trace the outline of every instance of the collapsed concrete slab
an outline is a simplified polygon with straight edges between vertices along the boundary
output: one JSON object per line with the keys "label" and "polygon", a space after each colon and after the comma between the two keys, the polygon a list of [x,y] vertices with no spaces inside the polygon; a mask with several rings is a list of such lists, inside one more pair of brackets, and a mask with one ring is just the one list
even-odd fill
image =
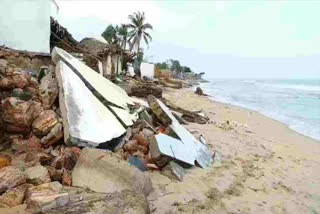
{"label": "collapsed concrete slab", "polygon": [[[190,133],[186,128],[181,125],[171,112],[166,105],[164,105],[160,100],[156,99],[153,101],[153,105],[149,104],[153,111],[155,105],[155,111],[157,111],[157,116],[162,115],[162,121],[164,117],[166,122],[171,120],[171,124],[169,126],[178,138],[178,140],[166,135],[160,134],[155,137],[156,143],[159,149],[159,152],[163,154],[183,162],[193,165],[197,164],[201,167],[205,167],[211,165],[212,161],[213,154],[209,150],[206,145],[203,144]],[[166,143],[169,141],[171,143]]]}
{"label": "collapsed concrete slab", "polygon": [[84,83],[89,90],[114,114],[123,126],[127,127],[133,125],[133,122],[138,119],[137,113],[131,114],[127,104],[134,105],[132,100],[126,93],[122,88],[116,85],[93,70],[72,56],[63,50],[55,47],[52,52],[52,58],[53,62],[57,64],[60,60],[64,62]]}
{"label": "collapsed concrete slab", "polygon": [[113,113],[100,102],[86,86],[85,84],[66,63],[59,61],[56,66],[56,75],[59,85],[59,101],[62,119],[63,119],[64,131],[64,139],[67,144],[73,144],[86,147],[95,147],[102,143],[109,141],[114,138],[121,136],[126,131],[122,124],[118,120]]}

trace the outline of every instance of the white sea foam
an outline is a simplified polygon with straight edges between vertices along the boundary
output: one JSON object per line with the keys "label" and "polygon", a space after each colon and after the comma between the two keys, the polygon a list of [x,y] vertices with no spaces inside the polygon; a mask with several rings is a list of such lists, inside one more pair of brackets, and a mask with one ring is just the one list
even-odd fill
{"label": "white sea foam", "polygon": [[217,81],[213,80],[212,82],[201,85],[206,93],[210,94],[214,100],[239,106],[257,111],[263,114],[286,124],[291,128],[303,134],[311,137],[320,140],[320,81],[296,80],[274,80],[261,80],[257,81],[249,80],[233,80]]}

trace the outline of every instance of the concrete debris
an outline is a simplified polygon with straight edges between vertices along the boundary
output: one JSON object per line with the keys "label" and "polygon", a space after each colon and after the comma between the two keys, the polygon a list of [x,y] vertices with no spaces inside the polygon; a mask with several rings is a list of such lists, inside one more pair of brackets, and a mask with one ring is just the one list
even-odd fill
{"label": "concrete debris", "polygon": [[[153,101],[158,106],[156,109],[157,113],[161,112],[160,114],[162,118],[169,118],[173,123],[169,126],[175,134],[178,138],[179,139],[173,139],[169,136],[161,135],[159,134],[155,136],[157,138],[152,142],[159,147],[153,146],[156,152],[153,152],[160,157],[162,156],[157,153],[158,151],[161,154],[171,156],[169,157],[175,158],[183,162],[193,165],[197,164],[202,167],[205,167],[210,165],[212,161],[212,155],[208,148],[204,145],[191,134],[186,128],[181,125],[172,114],[166,105],[165,105],[159,100],[157,99]],[[167,140],[171,143],[166,143]]]}
{"label": "concrete debris", "polygon": [[176,112],[172,112],[173,115],[177,120],[180,124],[186,125],[190,124],[181,116],[183,115],[180,115]]}
{"label": "concrete debris", "polygon": [[0,169],[0,193],[2,193],[6,191],[6,190],[17,186],[26,182],[26,178],[23,172],[18,169],[17,167],[12,166],[8,166]]}
{"label": "concrete debris", "polygon": [[129,163],[129,165],[135,166],[137,168],[141,171],[143,171],[143,172],[147,170],[147,168],[143,163],[138,157],[129,155],[128,161]]}
{"label": "concrete debris", "polygon": [[169,177],[170,178],[180,181],[183,181],[183,177],[184,177],[186,173],[185,169],[175,162],[174,161],[170,161],[166,166],[162,168],[161,173]]}
{"label": "concrete debris", "polygon": [[182,114],[182,116],[181,117],[188,122],[203,124],[206,124],[209,120],[210,119],[201,113],[201,111],[190,111],[174,105],[167,102],[165,104],[171,109]]}
{"label": "concrete debris", "polygon": [[89,148],[84,148],[81,152],[80,157],[72,173],[72,185],[85,188],[88,188],[96,192],[108,193],[119,192],[123,190],[129,190],[139,192],[148,195],[152,190],[152,184],[150,178],[142,172],[138,170],[133,166],[129,166],[127,162],[123,161],[118,155],[108,151],[104,150]]}
{"label": "concrete debris", "polygon": [[220,152],[216,151],[215,152],[213,158],[213,166],[215,167],[219,167],[223,164],[221,163],[222,161],[222,156]]}
{"label": "concrete debris", "polygon": [[[81,62],[63,50],[55,47],[52,53],[52,58],[53,62],[57,64],[59,61],[63,61],[64,63],[68,65],[69,69],[81,79],[87,87],[104,105],[108,110],[112,112],[114,118],[115,117],[126,127],[133,125],[133,122],[138,119],[137,113],[132,113],[131,114],[127,104],[134,105],[133,101],[127,94],[124,90],[107,79],[103,77]],[[62,77],[66,76],[64,73]],[[108,126],[102,126],[105,127],[110,127]]]}
{"label": "concrete debris", "polygon": [[[145,170],[156,171],[180,182],[186,173],[183,167],[195,166],[206,167],[212,164],[221,166],[221,155],[217,151],[213,157],[204,139],[196,139],[182,124],[189,122],[206,123],[209,119],[200,111],[193,112],[175,106],[172,113],[165,104],[157,98],[162,97],[162,89],[152,81],[127,80],[125,76],[121,83],[128,93],[88,67],[62,49],[54,48],[52,55],[53,65],[43,67],[39,70],[17,68],[9,62],[0,58],[0,150],[8,149],[0,156],[0,209],[21,206],[24,202],[31,213],[39,213],[150,213],[146,198],[153,190],[152,182]],[[183,87],[183,82],[168,82],[175,87]],[[148,102],[127,95],[146,98]],[[115,152],[104,150],[107,148]]]}
{"label": "concrete debris", "polygon": [[160,103],[159,102],[154,96],[150,95],[149,97],[148,95],[148,103],[153,112],[162,123],[165,126],[167,126],[171,124],[172,122],[172,120],[167,114],[161,107]]}
{"label": "concrete debris", "polygon": [[[86,147],[95,147],[102,143],[109,141],[120,136],[125,133],[125,129],[115,116],[98,100],[75,73],[64,63],[60,61],[56,66],[56,74],[58,81],[60,90],[59,97],[60,110],[62,115],[64,131],[64,141],[69,145],[76,145]],[[106,127],[108,127],[108,131],[105,131]],[[98,76],[102,78],[104,77]]]}

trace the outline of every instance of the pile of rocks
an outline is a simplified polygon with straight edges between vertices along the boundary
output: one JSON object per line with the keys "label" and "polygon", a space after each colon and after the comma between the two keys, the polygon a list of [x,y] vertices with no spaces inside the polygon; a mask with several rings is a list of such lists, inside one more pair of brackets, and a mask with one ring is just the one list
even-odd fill
{"label": "pile of rocks", "polygon": [[65,185],[71,186],[71,171],[76,163],[81,151],[78,147],[70,147],[66,148],[63,144],[63,127],[60,116],[59,107],[56,101],[58,94],[58,86],[51,68],[45,67],[41,69],[43,77],[40,80],[39,75],[32,73],[25,69],[17,68],[13,64],[9,64],[6,60],[0,58],[0,98],[1,100],[0,109],[0,192],[1,196],[0,207],[11,207],[22,203],[24,198],[24,194],[28,188],[35,185],[39,185],[53,181],[58,181]]}
{"label": "pile of rocks", "polygon": [[[105,206],[124,213],[149,213],[148,207],[145,198],[152,190],[152,184],[150,178],[142,171],[151,170],[157,170],[171,178],[182,181],[185,173],[184,168],[195,165],[197,160],[201,167],[205,166],[204,161],[211,161],[212,155],[206,151],[204,144],[193,137],[191,133],[179,124],[185,119],[192,122],[206,123],[209,119],[199,113],[188,111],[177,107],[173,109],[182,114],[182,119],[178,114],[173,114],[158,98],[162,97],[162,89],[149,83],[133,84],[129,81],[127,89],[133,95],[148,98],[148,102],[140,100],[145,106],[138,106],[139,112],[139,119],[127,129],[125,134],[105,143],[112,152],[105,149],[87,148],[83,149],[78,146],[65,145],[63,118],[59,104],[59,88],[53,66],[43,67],[38,71],[19,68],[3,59],[0,60],[0,201],[0,209],[13,207],[23,204],[34,212],[50,212],[55,213],[75,211],[79,213],[91,211],[96,212],[103,211]],[[100,201],[99,206],[88,208],[87,204],[93,201]],[[168,152],[167,146],[175,143],[179,145]],[[188,156],[180,157],[180,153],[188,153]],[[87,188],[95,192],[89,192],[82,188]],[[167,139],[169,144],[164,143],[163,139]],[[131,200],[127,204],[125,200]]]}

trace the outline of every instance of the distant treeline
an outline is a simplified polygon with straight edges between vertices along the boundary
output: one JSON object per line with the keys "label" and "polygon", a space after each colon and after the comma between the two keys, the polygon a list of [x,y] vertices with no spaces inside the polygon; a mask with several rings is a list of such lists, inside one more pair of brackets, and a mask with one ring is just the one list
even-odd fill
{"label": "distant treeline", "polygon": [[156,66],[160,69],[169,69],[176,72],[177,73],[190,73],[193,71],[187,66],[182,66],[178,60],[170,59],[165,62],[160,63],[156,63]]}

